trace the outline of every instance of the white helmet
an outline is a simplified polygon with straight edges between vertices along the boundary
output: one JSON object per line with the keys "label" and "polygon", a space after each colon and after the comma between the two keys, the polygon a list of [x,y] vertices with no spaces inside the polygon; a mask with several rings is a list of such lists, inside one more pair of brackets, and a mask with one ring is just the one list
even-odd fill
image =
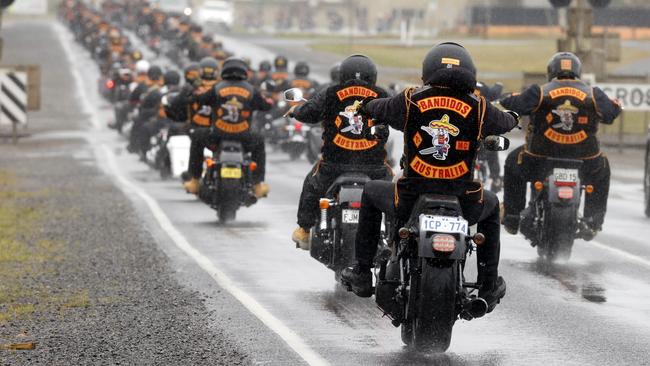
{"label": "white helmet", "polygon": [[140,60],[136,63],[135,67],[136,73],[141,74],[146,74],[148,71],[150,67],[150,63],[148,61],[144,60]]}

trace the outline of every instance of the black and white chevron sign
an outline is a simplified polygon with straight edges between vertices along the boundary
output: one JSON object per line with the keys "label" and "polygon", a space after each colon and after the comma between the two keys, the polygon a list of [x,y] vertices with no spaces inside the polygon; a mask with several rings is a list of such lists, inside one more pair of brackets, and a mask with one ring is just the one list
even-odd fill
{"label": "black and white chevron sign", "polygon": [[0,124],[23,124],[27,123],[27,74],[24,72],[8,71],[0,71]]}

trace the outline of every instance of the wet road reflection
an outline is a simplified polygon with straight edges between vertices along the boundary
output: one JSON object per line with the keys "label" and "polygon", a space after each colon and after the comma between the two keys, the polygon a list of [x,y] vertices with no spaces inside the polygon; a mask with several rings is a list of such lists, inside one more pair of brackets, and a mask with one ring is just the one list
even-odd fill
{"label": "wet road reflection", "polygon": [[544,276],[557,281],[566,289],[580,296],[587,301],[595,303],[605,303],[607,300],[605,287],[602,283],[603,279],[602,276],[604,268],[604,264],[594,262],[585,264],[581,264],[569,262],[550,262],[537,258],[537,260],[531,263],[520,263],[516,266]]}

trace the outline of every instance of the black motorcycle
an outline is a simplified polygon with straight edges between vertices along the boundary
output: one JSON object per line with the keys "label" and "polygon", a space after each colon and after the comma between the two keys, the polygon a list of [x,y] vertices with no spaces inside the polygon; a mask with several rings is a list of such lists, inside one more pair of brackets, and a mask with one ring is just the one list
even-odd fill
{"label": "black motorcycle", "polygon": [[250,153],[245,152],[241,143],[237,141],[222,140],[217,148],[213,150],[213,157],[205,159],[206,169],[200,183],[199,198],[204,202],[217,211],[217,215],[220,222],[224,223],[235,219],[237,210],[242,206],[250,206],[257,202],[253,189],[252,173],[257,166],[250,158]]}
{"label": "black motorcycle", "polygon": [[[340,281],[340,273],[343,269],[356,263],[355,254],[355,239],[358,228],[361,199],[365,183],[371,179],[363,173],[350,172],[343,174],[336,179],[328,189],[324,197],[320,199],[319,205],[320,209],[320,218],[318,224],[311,229],[310,246],[310,252],[311,256],[334,271],[336,281]],[[386,241],[382,238],[381,248],[378,252],[387,258],[389,252]]]}
{"label": "black motorcycle", "polygon": [[[401,326],[401,336],[404,343],[422,351],[445,352],[449,346],[455,321],[460,318],[467,320],[482,317],[487,311],[488,307],[486,301],[474,294],[480,285],[465,280],[463,273],[467,257],[474,251],[475,245],[482,245],[485,241],[484,234],[478,233],[471,235],[468,221],[464,219],[458,197],[450,194],[447,187],[444,191],[423,195],[419,197],[406,224],[398,230],[398,235],[392,243],[392,254],[389,259],[380,263],[375,290],[375,296],[378,307],[391,319],[394,326]],[[506,150],[509,144],[507,139],[499,137],[499,142],[492,148]],[[457,182],[457,191],[460,196],[467,190],[466,183]]]}
{"label": "black motorcycle", "polygon": [[584,224],[580,221],[579,212],[583,190],[587,195],[593,192],[593,186],[582,186],[579,175],[580,169],[583,163],[581,160],[546,158],[542,175],[543,179],[531,183],[532,193],[528,207],[521,214],[521,232],[530,241],[532,246],[537,248],[539,256],[550,261],[557,259],[569,259],[575,238],[580,237],[580,230]]}

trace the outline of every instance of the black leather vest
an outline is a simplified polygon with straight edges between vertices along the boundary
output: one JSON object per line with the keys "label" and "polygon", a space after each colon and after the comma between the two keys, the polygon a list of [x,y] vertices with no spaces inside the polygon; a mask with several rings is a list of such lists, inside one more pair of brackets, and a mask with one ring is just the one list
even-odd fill
{"label": "black leather vest", "polygon": [[583,158],[597,156],[600,152],[599,144],[596,136],[600,119],[597,115],[592,88],[580,80],[554,80],[541,87],[542,94],[539,107],[531,115],[531,122],[527,136],[527,151],[536,155],[548,156],[562,158]]}
{"label": "black leather vest", "polygon": [[386,140],[369,140],[364,137],[367,133],[367,129],[373,126],[373,120],[355,114],[351,108],[355,102],[362,101],[367,98],[379,98],[386,97],[385,92],[378,88],[356,80],[351,82],[329,88],[326,97],[327,105],[326,116],[323,122],[323,140],[322,155],[324,161],[336,164],[363,164],[380,165],[384,163],[386,157],[385,144]]}
{"label": "black leather vest", "polygon": [[404,128],[404,139],[406,156],[404,177],[419,178],[472,181],[474,165],[486,106],[484,99],[473,94],[452,94],[449,89],[426,87],[414,91],[411,95],[411,101],[408,105],[408,111],[406,124]]}
{"label": "black leather vest", "polygon": [[221,131],[227,133],[235,134],[249,132],[252,112],[252,102],[255,91],[252,85],[245,81],[223,81],[215,85],[215,92],[220,103],[217,105],[213,105],[215,116],[215,127]]}

